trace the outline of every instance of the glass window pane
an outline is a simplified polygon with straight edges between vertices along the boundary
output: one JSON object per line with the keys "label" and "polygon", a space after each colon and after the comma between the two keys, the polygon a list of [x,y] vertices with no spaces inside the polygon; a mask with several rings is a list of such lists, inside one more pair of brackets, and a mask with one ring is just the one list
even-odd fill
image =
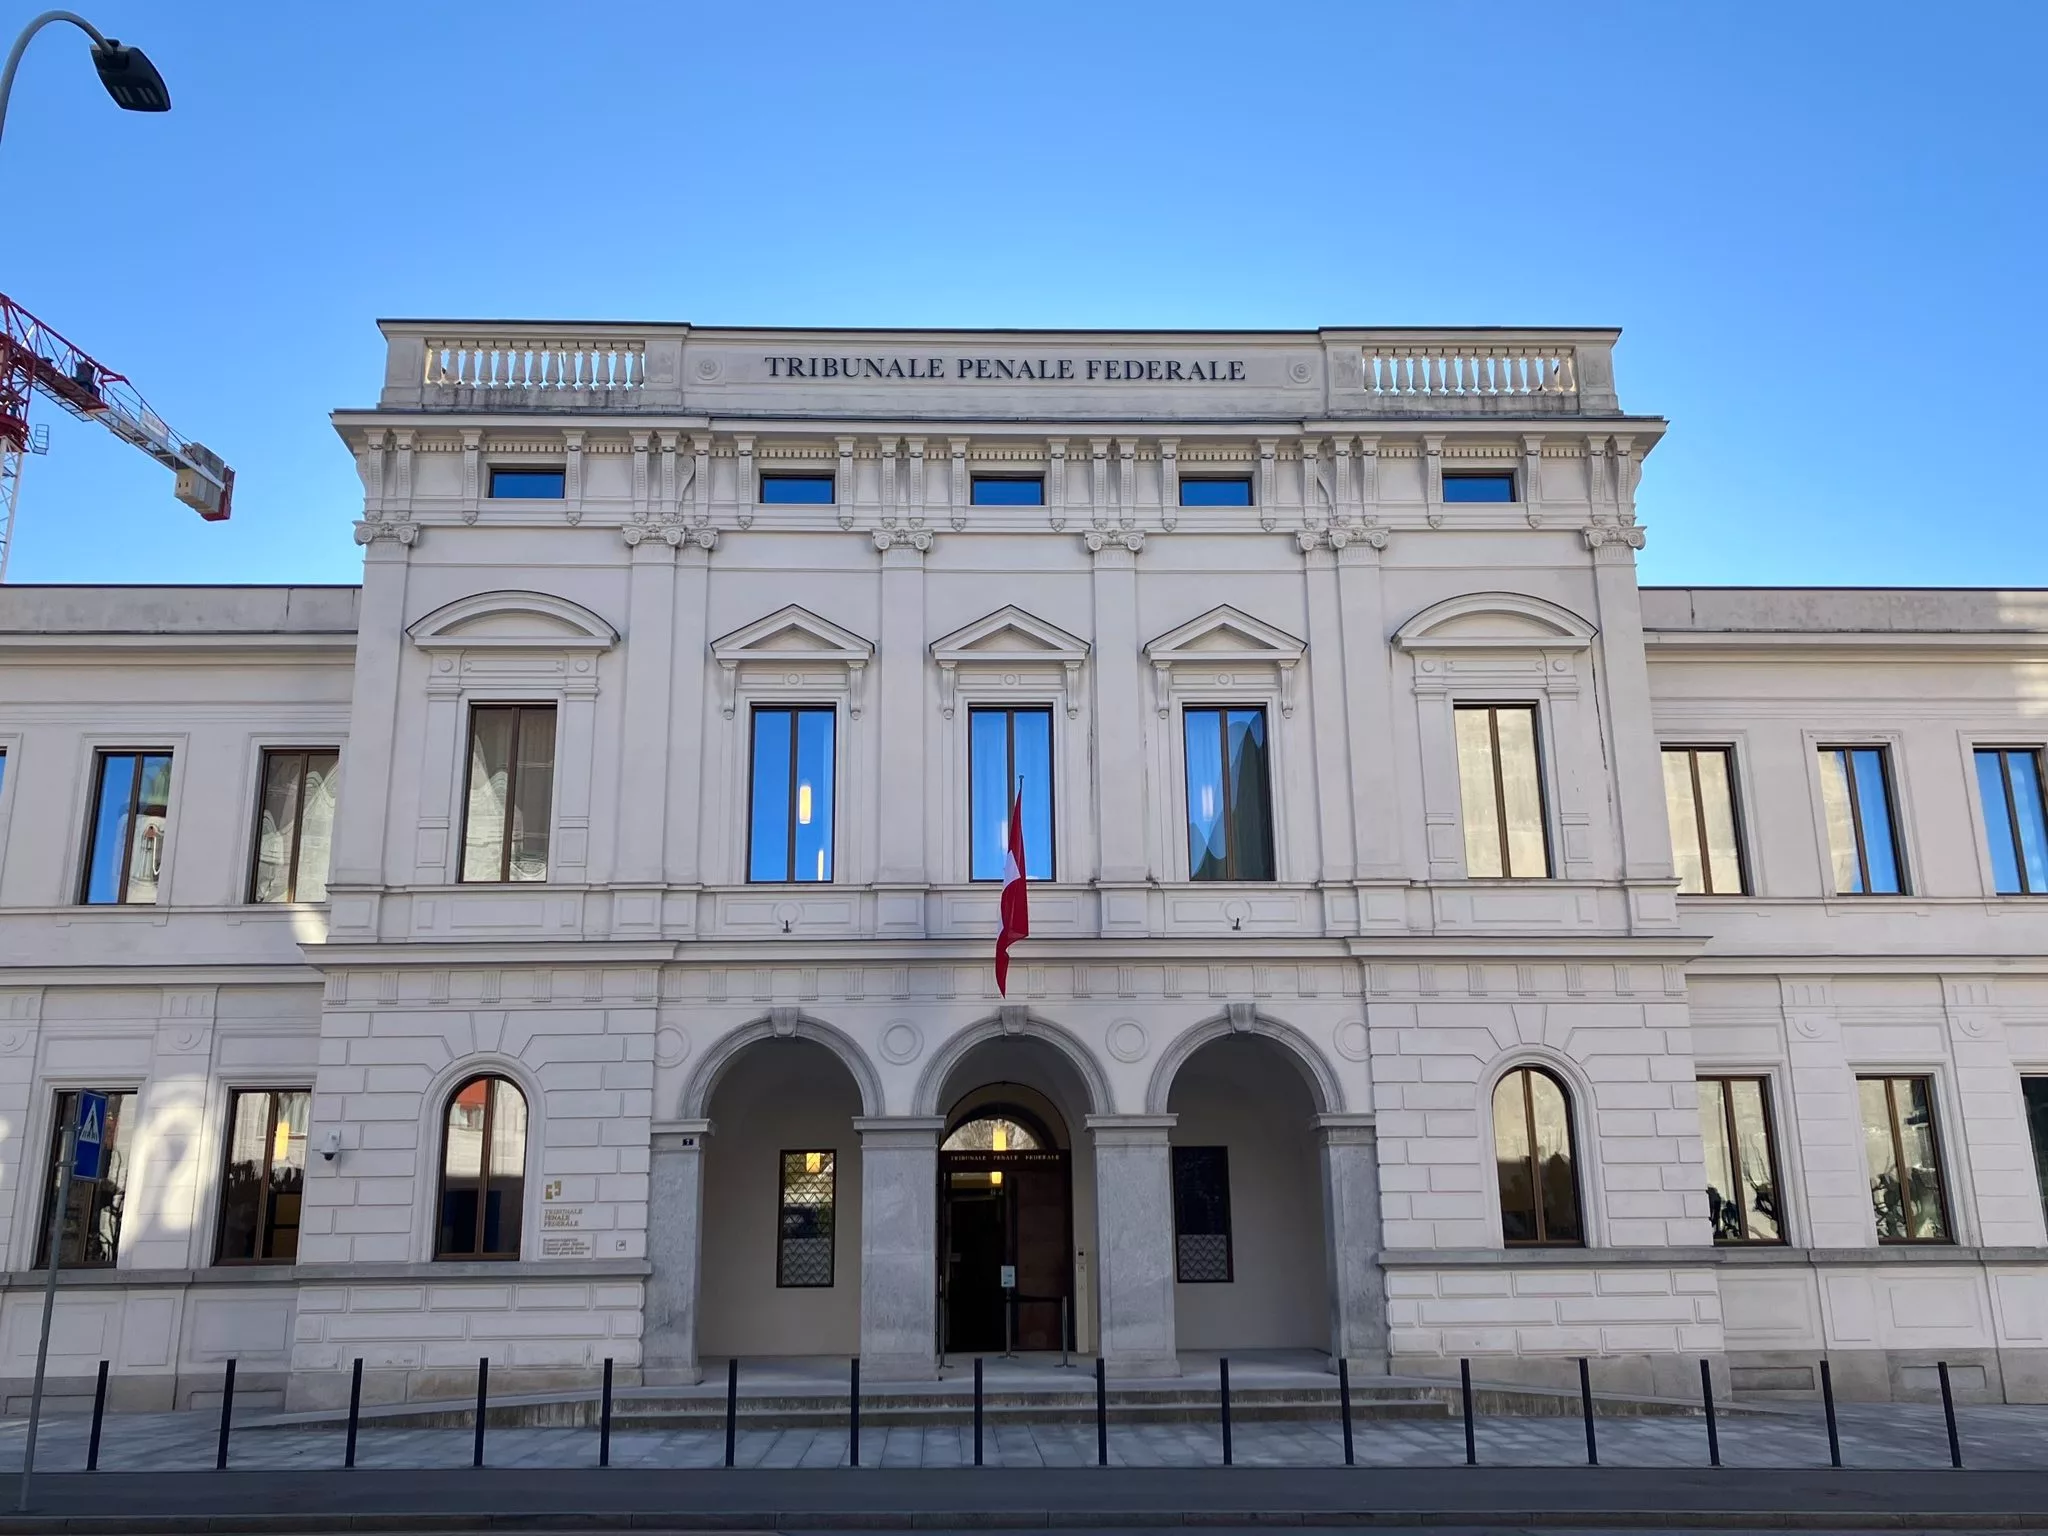
{"label": "glass window pane", "polygon": [[436,1253],[446,1256],[474,1256],[477,1252],[477,1218],[482,1185],[484,1123],[489,1095],[489,1079],[476,1079],[462,1086],[450,1103],[444,1145],[440,1219]]}
{"label": "glass window pane", "polygon": [[562,499],[565,495],[565,471],[560,469],[511,469],[495,468],[490,471],[489,496],[494,499]]}
{"label": "glass window pane", "polygon": [[294,752],[272,752],[264,754],[262,799],[260,807],[252,898],[257,903],[290,901],[293,848],[298,836],[299,805],[305,764],[305,755]]}
{"label": "glass window pane", "polygon": [[1862,893],[1864,888],[1850,793],[1848,753],[1841,749],[1822,749],[1818,757],[1835,892],[1846,894]]}
{"label": "glass window pane", "polygon": [[2021,1084],[2037,1175],[2037,1182],[2043,1204],[2044,1214],[2048,1214],[2048,1077],[2022,1077]]}
{"label": "glass window pane", "polygon": [[492,707],[473,710],[464,836],[463,881],[497,882],[505,878],[505,843],[508,783],[513,757],[517,710]]}
{"label": "glass window pane", "polygon": [[2007,787],[2002,767],[2006,755],[1998,751],[1979,750],[1974,755],[1981,805],[1986,825],[1988,850],[1993,868],[1994,890],[2004,895],[2024,891],[2018,859],[2018,845],[2007,802]]}
{"label": "glass window pane", "polygon": [[2019,852],[2026,879],[2026,890],[2035,893],[2048,892],[2048,822],[2044,822],[2044,806],[2038,753],[2028,750],[2008,752],[2006,756],[2014,803],[2018,816]]}
{"label": "glass window pane", "polygon": [[830,476],[762,475],[760,487],[760,501],[764,504],[827,505],[834,503],[834,478]]}
{"label": "glass window pane", "polygon": [[1498,725],[1501,775],[1507,818],[1509,858],[1508,875],[1521,878],[1540,878],[1548,876],[1547,842],[1535,737],[1535,711],[1524,707],[1494,710]]}
{"label": "glass window pane", "polygon": [[1189,709],[1183,714],[1188,806],[1190,874],[1193,880],[1226,878],[1227,862],[1223,769],[1223,720],[1221,710]]}
{"label": "glass window pane", "polygon": [[1445,473],[1442,477],[1443,500],[1447,503],[1510,502],[1515,501],[1513,472]]}
{"label": "glass window pane", "polygon": [[1580,1241],[1580,1219],[1568,1108],[1559,1084],[1542,1072],[1530,1072],[1529,1081],[1536,1136],[1535,1150],[1542,1206],[1544,1240],[1555,1244]]}
{"label": "glass window pane", "polygon": [[1747,1235],[1751,1241],[1774,1242],[1783,1240],[1766,1094],[1763,1082],[1757,1079],[1734,1079],[1727,1086],[1735,1122],[1741,1200],[1747,1219]]}
{"label": "glass window pane", "polygon": [[1729,1144],[1725,1106],[1726,1083],[1717,1079],[1701,1079],[1698,1084],[1699,1109],[1704,1148],[1710,1225],[1714,1242],[1741,1241],[1745,1236],[1740,1192],[1737,1186],[1733,1149]]}
{"label": "glass window pane", "polygon": [[307,755],[305,787],[298,831],[298,857],[293,899],[300,902],[326,902],[338,781],[338,753],[316,752]]}
{"label": "glass window pane", "polygon": [[1731,768],[1732,754],[1724,749],[1693,753],[1699,774],[1700,806],[1706,825],[1707,841],[1706,856],[1714,894],[1741,894],[1745,889],[1735,817]]}
{"label": "glass window pane", "polygon": [[1052,715],[1048,709],[1014,711],[1013,744],[1014,767],[1021,795],[1027,879],[1051,880],[1055,873],[1053,815]]}
{"label": "glass window pane", "polygon": [[127,886],[122,900],[132,904],[153,904],[156,900],[167,828],[171,759],[165,754],[147,754],[140,757]]}
{"label": "glass window pane", "polygon": [[123,854],[127,844],[128,821],[137,760],[133,755],[108,753],[99,758],[99,780],[90,839],[85,896],[87,903],[117,903],[121,898],[120,876]]}
{"label": "glass window pane", "polygon": [[517,711],[517,774],[511,810],[513,821],[508,866],[504,878],[516,881],[542,881],[547,880],[551,824],[553,767],[555,740],[555,714],[553,708],[522,708]]}
{"label": "glass window pane", "polygon": [[484,1204],[482,1250],[485,1254],[518,1256],[521,1236],[527,1123],[525,1097],[511,1082],[495,1078],[489,1083],[491,1103],[486,1199]]}
{"label": "glass window pane", "polygon": [[975,476],[971,484],[971,502],[976,505],[1034,506],[1043,505],[1043,480],[1036,477],[993,477]]}
{"label": "glass window pane", "polygon": [[1176,1279],[1184,1283],[1228,1283],[1232,1278],[1231,1233],[1227,1147],[1172,1147],[1172,1169],[1176,1247]]}
{"label": "glass window pane", "polygon": [[221,1197],[222,1209],[218,1258],[223,1262],[247,1261],[257,1258],[264,1198],[265,1160],[268,1146],[270,1094],[250,1091],[233,1095]]}
{"label": "glass window pane", "polygon": [[831,1287],[834,1282],[836,1181],[836,1157],[833,1151],[799,1151],[782,1153],[777,1268],[778,1287]]}
{"label": "glass window pane", "polygon": [[1179,480],[1179,501],[1183,507],[1248,507],[1253,504],[1252,485],[1249,478],[1198,478]]}
{"label": "glass window pane", "polygon": [[1496,792],[1490,711],[1482,709],[1459,709],[1454,712],[1464,830],[1467,877],[1476,878],[1504,876],[1499,809]]}
{"label": "glass window pane", "polygon": [[266,1232],[262,1258],[287,1262],[296,1258],[302,1203],[307,1138],[310,1121],[310,1092],[289,1089],[269,1096],[276,1104],[275,1122],[271,1135],[269,1180],[267,1190]]}
{"label": "glass window pane", "polygon": [[804,882],[828,882],[832,880],[835,712],[821,708],[797,711],[797,754],[794,791],[796,810],[794,879]]}
{"label": "glass window pane", "polygon": [[1885,756],[1880,749],[1856,749],[1852,755],[1852,769],[1858,813],[1863,834],[1870,892],[1893,895],[1902,889],[1899,866],[1895,850],[1887,784]]}
{"label": "glass window pane", "polygon": [[1507,1073],[1496,1086],[1493,1098],[1494,1135],[1504,1241],[1509,1244],[1537,1242],[1539,1238],[1536,1211],[1536,1190],[1531,1168],[1526,1099],[1526,1069]]}
{"label": "glass window pane", "polygon": [[1006,860],[1008,793],[1009,714],[1005,710],[973,710],[969,711],[971,878],[977,880],[1001,880]]}
{"label": "glass window pane", "polygon": [[1865,1147],[1870,1176],[1875,1225],[1880,1239],[1903,1240],[1908,1234],[1898,1162],[1892,1133],[1891,1108],[1887,1079],[1865,1079],[1858,1080],[1859,1106],[1865,1134]]}
{"label": "glass window pane", "polygon": [[[60,1233],[59,1268],[108,1267],[116,1263],[124,1210],[128,1152],[126,1133],[134,1114],[136,1095],[131,1092],[109,1092],[102,1144],[101,1179],[90,1181],[74,1179],[69,1184]],[[76,1123],[79,1094],[68,1091],[56,1094],[45,1198],[38,1227],[35,1267],[48,1265],[50,1214],[59,1181],[58,1162],[67,1126]]]}
{"label": "glass window pane", "polygon": [[1893,1079],[1892,1091],[1899,1122],[1900,1141],[1904,1151],[1908,1201],[1908,1235],[1915,1240],[1944,1240],[1948,1237],[1933,1121],[1930,1082],[1924,1077]]}
{"label": "glass window pane", "polygon": [[794,732],[793,712],[785,709],[756,709],[753,716],[753,752],[749,876],[750,881],[783,882],[792,878],[792,847],[790,837],[791,756]]}
{"label": "glass window pane", "polygon": [[1666,749],[1662,754],[1664,783],[1673,848],[1674,862],[1681,894],[1702,894],[1706,892],[1705,865],[1699,837],[1697,811],[1692,782],[1692,752],[1682,749]]}
{"label": "glass window pane", "polygon": [[5,775],[7,762],[6,753],[0,750],[0,793],[4,793]]}
{"label": "glass window pane", "polygon": [[1243,880],[1269,880],[1275,878],[1271,836],[1270,787],[1267,759],[1264,710],[1230,711],[1227,718],[1228,842],[1232,878]]}

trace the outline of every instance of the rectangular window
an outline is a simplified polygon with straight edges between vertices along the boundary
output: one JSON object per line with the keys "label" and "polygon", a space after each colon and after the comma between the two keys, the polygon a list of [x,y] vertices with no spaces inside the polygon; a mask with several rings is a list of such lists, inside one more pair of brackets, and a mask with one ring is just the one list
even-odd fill
{"label": "rectangular window", "polygon": [[2028,1076],[2020,1078],[2037,1175],[2037,1183],[2043,1204],[2044,1214],[2048,1214],[2048,1077]]}
{"label": "rectangular window", "polygon": [[292,1262],[297,1255],[310,1109],[310,1089],[239,1091],[231,1096],[217,1247],[217,1263]]}
{"label": "rectangular window", "polygon": [[974,708],[969,713],[971,879],[1003,880],[1007,866],[1009,815],[1013,795],[1020,803],[1027,879],[1048,881],[1054,877],[1052,760],[1051,755],[1052,714],[1049,708]]}
{"label": "rectangular window", "polygon": [[1680,893],[1691,894],[1745,894],[1746,888],[1733,785],[1732,749],[1721,747],[1665,747],[1662,755],[1665,789]]}
{"label": "rectangular window", "polygon": [[770,505],[832,505],[835,500],[835,481],[833,476],[763,473],[760,477],[760,503]]}
{"label": "rectangular window", "polygon": [[[111,1267],[116,1263],[123,1210],[128,1159],[125,1131],[135,1111],[136,1093],[108,1091],[101,1159],[101,1177],[93,1181],[71,1179],[60,1232],[59,1268]],[[74,1091],[58,1092],[49,1153],[46,1191],[39,1221],[35,1265],[39,1269],[48,1265],[50,1219],[59,1181],[58,1168],[66,1128],[76,1122],[79,1095]]]}
{"label": "rectangular window", "polygon": [[1217,1146],[1171,1148],[1176,1248],[1176,1279],[1184,1283],[1229,1283],[1233,1276],[1227,1147]]}
{"label": "rectangular window", "polygon": [[1939,1141],[1933,1115],[1931,1078],[1923,1076],[1858,1078],[1859,1103],[1865,1138],[1875,1220],[1880,1243],[1951,1241],[1941,1172]]}
{"label": "rectangular window", "polygon": [[566,471],[559,468],[492,468],[489,472],[489,498],[494,499],[564,499],[566,492]]}
{"label": "rectangular window", "polygon": [[1232,477],[1206,477],[1184,478],[1179,481],[1179,504],[1184,507],[1249,507],[1253,505],[1252,479],[1247,476]]}
{"label": "rectangular window", "polygon": [[466,882],[546,881],[548,872],[557,713],[552,705],[481,705],[473,708],[461,879]]}
{"label": "rectangular window", "polygon": [[781,1158],[776,1285],[788,1288],[830,1288],[834,1283],[835,1216],[835,1151],[783,1151]]}
{"label": "rectangular window", "polygon": [[757,882],[830,882],[833,877],[834,789],[836,711],[830,706],[755,708],[753,715],[749,880]]}
{"label": "rectangular window", "polygon": [[1514,471],[1445,471],[1442,475],[1442,500],[1447,503],[1473,503],[1477,502],[1508,503],[1517,500]]}
{"label": "rectangular window", "polygon": [[1273,880],[1275,872],[1265,709],[1188,708],[1183,713],[1189,835],[1190,877],[1197,880]]}
{"label": "rectangular window", "polygon": [[1038,506],[1044,504],[1043,478],[1036,476],[993,476],[975,475],[971,481],[971,502],[975,505],[1002,506]]}
{"label": "rectangular window", "polygon": [[1994,889],[2001,894],[2041,894],[2048,891],[2048,822],[2045,818],[2039,750],[2029,748],[1979,748],[1974,755],[1994,874]]}
{"label": "rectangular window", "polygon": [[1785,1240],[1767,1080],[1751,1077],[1704,1077],[1697,1082],[1708,1183],[1708,1201],[1713,1240],[1717,1243],[1781,1243]]}
{"label": "rectangular window", "polygon": [[335,804],[338,750],[333,748],[266,750],[262,756],[262,778],[249,898],[254,903],[325,902]]}
{"label": "rectangular window", "polygon": [[1896,822],[1886,749],[1879,747],[1821,747],[1818,754],[1835,889],[1838,894],[1898,894],[1905,890],[1895,833]]}
{"label": "rectangular window", "polygon": [[1460,705],[1454,710],[1468,878],[1546,878],[1550,873],[1547,831],[1540,777],[1535,707],[1528,705]]}
{"label": "rectangular window", "polygon": [[87,904],[152,904],[156,902],[167,823],[172,757],[168,750],[110,751],[98,753],[92,820],[90,824],[81,901]]}

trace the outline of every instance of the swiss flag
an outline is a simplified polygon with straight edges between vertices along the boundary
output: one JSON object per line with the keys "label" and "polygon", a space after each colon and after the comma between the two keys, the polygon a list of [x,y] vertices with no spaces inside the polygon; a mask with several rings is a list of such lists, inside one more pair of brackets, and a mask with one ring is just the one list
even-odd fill
{"label": "swiss flag", "polygon": [[1010,948],[1016,940],[1029,937],[1029,924],[1025,850],[1021,808],[1021,792],[1015,792],[1010,810],[1005,867],[1000,896],[1000,927],[995,949],[995,975],[1000,993],[1006,997]]}

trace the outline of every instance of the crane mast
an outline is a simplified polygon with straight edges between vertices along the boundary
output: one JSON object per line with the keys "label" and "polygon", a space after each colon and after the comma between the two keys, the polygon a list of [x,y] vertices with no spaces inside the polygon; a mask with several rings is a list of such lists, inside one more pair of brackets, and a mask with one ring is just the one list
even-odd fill
{"label": "crane mast", "polygon": [[120,373],[105,367],[6,296],[0,294],[0,581],[4,581],[11,550],[23,459],[32,446],[27,412],[31,396],[40,393],[82,420],[96,422],[175,472],[175,496],[210,522],[229,518],[235,474],[215,453],[173,431]]}

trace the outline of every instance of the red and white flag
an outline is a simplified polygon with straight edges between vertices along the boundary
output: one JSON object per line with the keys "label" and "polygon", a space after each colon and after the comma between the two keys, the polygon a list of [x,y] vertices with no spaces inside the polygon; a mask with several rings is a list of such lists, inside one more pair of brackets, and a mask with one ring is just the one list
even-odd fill
{"label": "red and white flag", "polygon": [[1005,866],[1000,896],[1000,926],[995,949],[995,975],[1000,993],[1006,997],[1010,948],[1016,940],[1029,937],[1029,923],[1025,849],[1021,809],[1021,792],[1014,792],[1010,810]]}

